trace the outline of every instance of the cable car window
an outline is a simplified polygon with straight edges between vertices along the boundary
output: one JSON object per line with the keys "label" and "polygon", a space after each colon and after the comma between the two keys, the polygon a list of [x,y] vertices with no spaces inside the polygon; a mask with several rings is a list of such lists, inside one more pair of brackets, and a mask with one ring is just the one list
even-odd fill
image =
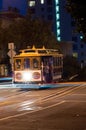
{"label": "cable car window", "polygon": [[34,53],[35,53],[35,50],[26,50],[23,52],[27,53],[31,53],[29,52]]}
{"label": "cable car window", "polygon": [[49,59],[49,65],[52,66],[53,66],[53,58],[51,56]]}
{"label": "cable car window", "polygon": [[26,69],[30,68],[30,59],[29,58],[25,58],[24,61],[24,68]]}
{"label": "cable car window", "polygon": [[53,61],[55,68],[57,65],[57,57],[54,57],[53,59],[54,63]]}
{"label": "cable car window", "polygon": [[44,66],[48,65],[48,58],[46,57],[45,56],[43,60]]}
{"label": "cable car window", "polygon": [[59,64],[59,57],[56,57],[56,66],[60,65]]}
{"label": "cable car window", "polygon": [[60,57],[58,57],[58,66],[60,66]]}
{"label": "cable car window", "polygon": [[45,50],[38,50],[38,53],[42,53],[46,54],[48,52]]}
{"label": "cable car window", "polygon": [[35,57],[33,60],[33,68],[38,68],[39,64],[39,62]]}
{"label": "cable car window", "polygon": [[21,59],[16,59],[15,64],[16,69],[21,69]]}

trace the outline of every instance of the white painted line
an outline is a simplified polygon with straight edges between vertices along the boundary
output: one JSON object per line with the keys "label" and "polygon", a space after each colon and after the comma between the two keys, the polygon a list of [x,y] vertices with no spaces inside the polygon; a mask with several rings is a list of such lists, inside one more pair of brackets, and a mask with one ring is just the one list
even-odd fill
{"label": "white painted line", "polygon": [[47,107],[41,108],[37,110],[27,112],[19,114],[18,114],[11,116],[5,117],[0,119],[0,121],[2,121],[13,118],[18,117],[31,113],[43,110],[56,106],[57,106],[64,103],[66,101],[62,101],[60,102]]}
{"label": "white painted line", "polygon": [[82,103],[86,103],[86,101],[81,101],[83,100],[79,101],[81,100],[66,100],[64,101],[70,103],[68,102],[72,103],[70,102]]}

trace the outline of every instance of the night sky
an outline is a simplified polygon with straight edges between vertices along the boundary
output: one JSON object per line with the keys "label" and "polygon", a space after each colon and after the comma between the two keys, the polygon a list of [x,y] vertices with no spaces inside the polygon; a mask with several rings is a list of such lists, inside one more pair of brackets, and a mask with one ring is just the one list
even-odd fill
{"label": "night sky", "polygon": [[2,9],[4,11],[8,10],[8,7],[15,7],[19,9],[21,14],[26,14],[27,2],[27,0],[0,0],[0,9]]}

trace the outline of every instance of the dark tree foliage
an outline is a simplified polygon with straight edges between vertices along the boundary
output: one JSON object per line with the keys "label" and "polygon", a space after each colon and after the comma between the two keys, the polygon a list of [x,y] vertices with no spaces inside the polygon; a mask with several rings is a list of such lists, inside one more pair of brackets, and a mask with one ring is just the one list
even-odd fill
{"label": "dark tree foliage", "polygon": [[63,78],[65,79],[69,79],[69,77],[73,76],[79,73],[80,69],[80,65],[78,63],[77,59],[71,56],[66,56],[65,58],[64,56],[63,63],[64,63],[63,66]]}
{"label": "dark tree foliage", "polygon": [[78,0],[67,0],[66,7],[67,11],[71,14],[72,18],[75,20],[76,26],[76,30],[83,35],[83,39],[86,43],[86,1]]}
{"label": "dark tree foliage", "polygon": [[31,48],[34,44],[37,47],[42,47],[43,45],[47,48],[58,48],[58,46],[56,38],[52,32],[51,29],[51,24],[45,21],[39,20],[38,19],[32,20],[31,19],[27,20],[27,18],[22,19],[14,20],[8,27],[4,28],[0,27],[0,46],[3,51],[4,49],[4,52],[7,52],[8,47],[8,43],[12,42],[15,43],[16,49],[17,50],[23,49],[27,47],[27,46],[31,46]]}
{"label": "dark tree foliage", "polygon": [[86,81],[86,66],[82,69],[81,70],[79,74],[78,79],[81,81]]}

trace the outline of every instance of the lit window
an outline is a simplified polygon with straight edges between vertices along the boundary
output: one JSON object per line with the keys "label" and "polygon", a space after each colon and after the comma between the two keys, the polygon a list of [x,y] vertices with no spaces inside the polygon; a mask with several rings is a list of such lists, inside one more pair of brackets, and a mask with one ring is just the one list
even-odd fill
{"label": "lit window", "polygon": [[60,24],[59,20],[56,24],[57,28],[61,27],[60,26]]}
{"label": "lit window", "polygon": [[29,1],[28,3],[30,7],[35,6],[35,1]]}
{"label": "lit window", "polygon": [[73,56],[77,58],[78,58],[78,53],[73,53]]}
{"label": "lit window", "polygon": [[59,0],[55,0],[55,3],[58,4],[59,4]]}
{"label": "lit window", "polygon": [[57,30],[57,35],[60,35],[60,29]]}
{"label": "lit window", "polygon": [[60,41],[61,41],[61,37],[57,37],[57,40]]}
{"label": "lit window", "polygon": [[59,12],[59,6],[56,6],[56,12]]}
{"label": "lit window", "polygon": [[41,0],[41,4],[44,4],[44,0]]}
{"label": "lit window", "polygon": [[60,14],[56,14],[56,20],[58,20],[60,16],[58,15]]}
{"label": "lit window", "polygon": [[80,39],[83,39],[83,36],[80,36]]}

